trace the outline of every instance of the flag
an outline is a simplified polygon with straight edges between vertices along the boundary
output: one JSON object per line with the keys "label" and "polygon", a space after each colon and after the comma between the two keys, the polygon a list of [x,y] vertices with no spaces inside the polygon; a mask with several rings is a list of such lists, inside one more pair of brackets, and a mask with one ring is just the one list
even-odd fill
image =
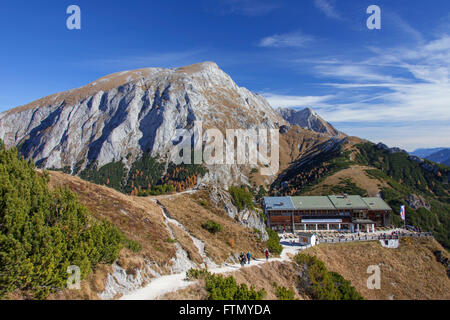
{"label": "flag", "polygon": [[405,221],[406,219],[406,210],[404,205],[402,206],[401,207],[401,212],[400,210],[401,219]]}

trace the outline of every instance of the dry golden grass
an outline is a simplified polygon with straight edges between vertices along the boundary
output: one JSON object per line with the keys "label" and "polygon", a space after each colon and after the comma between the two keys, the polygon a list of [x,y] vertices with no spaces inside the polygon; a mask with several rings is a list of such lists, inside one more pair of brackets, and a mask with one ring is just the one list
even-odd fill
{"label": "dry golden grass", "polygon": [[[304,300],[308,298],[298,291],[296,287],[297,279],[297,268],[295,264],[291,262],[271,262],[257,266],[248,266],[241,268],[234,272],[225,274],[225,276],[233,276],[238,284],[246,284],[249,288],[252,286],[257,290],[265,289],[266,293],[265,300],[278,300],[275,287],[273,285],[274,281],[280,287],[292,288],[295,293],[295,299]],[[203,280],[188,287],[166,295],[160,298],[162,300],[203,300],[207,298],[208,293],[205,289],[205,284]]]}
{"label": "dry golden grass", "polygon": [[170,237],[164,222],[160,207],[150,199],[128,196],[109,188],[84,181],[85,180],[58,172],[50,172],[50,187],[67,186],[77,194],[79,201],[88,208],[91,213],[98,219],[107,219],[120,228],[126,235],[130,239],[139,242],[142,246],[143,250],[137,255],[146,257],[160,266],[164,265],[173,257],[175,257],[176,249],[174,245],[167,241]]}
{"label": "dry golden grass", "polygon": [[[352,243],[340,244],[322,244],[305,251],[306,254],[314,255],[324,262],[329,271],[338,272],[346,279],[351,281],[353,286],[368,300],[385,300],[389,299],[404,300],[422,300],[437,299],[448,300],[450,296],[450,282],[444,266],[437,262],[433,252],[437,250],[442,250],[447,257],[448,255],[436,241],[421,239],[406,239],[401,241],[400,249],[391,249],[383,248],[379,242]],[[275,291],[271,283],[275,282],[287,288],[294,287],[297,280],[297,266],[291,262],[272,262],[261,266],[245,267],[231,273],[239,284],[244,283],[259,290],[263,288],[267,291],[266,299],[276,299]],[[207,295],[203,282],[199,282],[187,288],[167,295],[163,299],[175,299],[192,300],[205,299]],[[371,265],[379,265],[381,270],[381,290],[369,290],[366,285],[369,275],[366,268]],[[309,299],[295,288],[297,299]]]}
{"label": "dry golden grass", "polygon": [[[317,133],[313,131],[303,129],[297,126],[292,126],[290,130],[285,134],[280,134],[280,138],[279,149],[280,147],[279,158],[280,162],[279,173],[287,169],[290,165],[292,163],[310,151],[316,146],[328,140],[330,136]],[[254,186],[258,186],[262,185],[267,186],[266,179],[267,181],[267,176],[261,176],[259,170],[257,173],[251,174],[251,182]]]}
{"label": "dry golden grass", "polygon": [[295,264],[291,262],[270,262],[265,264],[257,266],[247,266],[237,271],[232,273],[238,284],[244,283],[249,287],[254,286],[256,290],[264,289],[267,294],[265,298],[267,300],[278,300],[275,288],[272,283],[275,283],[280,287],[285,287],[288,289],[292,288],[294,290],[296,299],[303,300],[308,299],[297,290],[296,286],[298,276],[297,275],[297,268]]}
{"label": "dry golden grass", "polygon": [[204,262],[201,256],[198,251],[198,249],[195,245],[191,237],[183,230],[174,224],[170,223],[170,226],[173,231],[175,237],[177,242],[181,245],[183,249],[187,252],[189,259],[200,265]]}
{"label": "dry golden grass", "polygon": [[[159,267],[156,271],[162,274],[168,274],[170,267],[170,261],[176,254],[176,248],[166,227],[161,209],[155,202],[156,199],[167,209],[170,216],[184,225],[188,232],[205,243],[205,253],[218,264],[227,261],[230,255],[243,251],[250,251],[255,257],[263,257],[264,246],[253,231],[242,226],[232,219],[228,217],[223,209],[217,207],[209,201],[209,193],[205,191],[190,195],[178,195],[142,198],[125,195],[112,189],[87,182],[79,178],[58,172],[50,172],[50,188],[67,186],[77,195],[80,202],[98,219],[107,219],[120,228],[128,238],[139,242],[143,248],[141,252],[135,253],[127,249],[121,251],[117,264],[126,270],[128,274],[134,274],[138,269],[144,270],[148,261],[156,262]],[[49,297],[53,299],[98,299],[97,293],[103,291],[107,275],[111,271],[111,267],[100,265],[94,271],[82,284],[82,290],[78,291],[65,290]],[[198,264],[202,264],[203,260],[191,237],[182,229],[171,223],[170,226],[177,241],[189,255],[190,259]],[[214,220],[222,225],[223,230],[214,236],[200,226],[208,220]],[[201,199],[207,200],[207,206],[203,207],[200,203]]]}
{"label": "dry golden grass", "polygon": [[173,292],[167,294],[157,299],[158,300],[206,300],[208,293],[205,288],[205,281],[203,280],[199,281],[192,285],[186,288]]}
{"label": "dry golden grass", "polygon": [[[112,189],[87,182],[79,178],[57,172],[50,172],[50,188],[67,186],[77,195],[80,202],[85,205],[95,218],[108,220],[121,229],[129,239],[139,242],[142,247],[141,252],[136,253],[124,248],[120,253],[117,264],[126,270],[128,274],[134,274],[137,269],[144,270],[148,261],[156,262],[159,267],[155,270],[162,274],[168,274],[170,267],[169,262],[176,253],[175,245],[169,242],[170,235],[164,223],[160,207],[150,199],[127,196]],[[97,265],[94,271],[82,284],[82,290],[64,290],[50,297],[50,299],[98,299],[97,294],[103,291],[107,275],[112,271],[111,266]]]}
{"label": "dry golden grass", "polygon": [[[321,244],[306,251],[306,253],[314,255],[324,262],[329,270],[340,273],[344,278],[351,281],[353,286],[367,299],[380,300],[392,299],[401,300],[450,299],[450,281],[446,273],[445,267],[437,261],[433,253],[436,249],[446,251],[435,241],[423,239],[406,239],[401,242],[399,249],[391,249],[383,248],[379,242],[335,244]],[[366,284],[370,274],[366,274],[369,265],[379,265],[381,270],[381,290],[369,290]]]}
{"label": "dry golden grass", "polygon": [[354,165],[347,169],[342,170],[333,175],[330,176],[316,186],[309,192],[305,194],[329,194],[330,190],[324,185],[333,186],[338,185],[342,179],[350,179],[359,187],[367,191],[369,196],[373,197],[377,196],[380,191],[380,189],[387,186],[386,182],[378,180],[368,176],[365,170],[374,168],[364,166]]}
{"label": "dry golden grass", "polygon": [[90,274],[87,279],[81,282],[81,290],[72,290],[66,289],[50,295],[47,299],[50,300],[100,300],[97,293],[104,291],[106,281],[108,274],[112,272],[112,267],[105,265],[98,265],[93,273]]}
{"label": "dry golden grass", "polygon": [[[228,260],[229,256],[237,253],[250,251],[256,257],[263,257],[264,245],[257,237],[254,231],[242,226],[226,215],[224,209],[215,207],[210,201],[207,191],[200,191],[195,194],[189,195],[180,195],[167,198],[160,198],[159,200],[163,206],[167,209],[171,217],[178,221],[195,237],[201,240],[205,243],[205,252],[215,263],[220,264]],[[222,225],[222,231],[216,234],[211,234],[201,226],[209,220],[214,221]],[[207,202],[206,208],[200,204],[201,199]],[[230,245],[234,240],[234,248]]]}

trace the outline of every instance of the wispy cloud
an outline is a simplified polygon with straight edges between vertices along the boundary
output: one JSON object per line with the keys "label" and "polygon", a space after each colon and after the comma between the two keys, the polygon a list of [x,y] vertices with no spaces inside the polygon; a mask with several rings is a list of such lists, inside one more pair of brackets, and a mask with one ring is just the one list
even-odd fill
{"label": "wispy cloud", "polygon": [[[265,94],[274,107],[299,107],[310,106],[316,109],[327,120],[336,125],[341,130],[350,134],[365,137],[410,149],[420,146],[450,145],[450,73],[450,35],[442,34],[437,38],[430,41],[417,42],[407,47],[379,48],[370,48],[370,57],[358,58],[347,56],[343,59],[324,57],[325,58],[308,61],[312,74],[320,79],[328,79],[320,85],[328,87],[333,94],[322,97],[313,97],[293,96],[283,97]],[[301,64],[303,68],[306,61],[300,61]]]}
{"label": "wispy cloud", "polygon": [[315,6],[325,14],[329,18],[341,20],[342,18],[341,14],[336,9],[334,0],[314,0],[314,2]]}
{"label": "wispy cloud", "polygon": [[297,32],[282,34],[277,34],[264,38],[259,42],[259,46],[264,47],[273,47],[277,48],[284,47],[303,47],[314,40],[313,36],[306,35],[299,31]]}
{"label": "wispy cloud", "polygon": [[378,72],[374,70],[370,66],[364,65],[351,64],[337,65],[321,65],[314,67],[318,75],[323,76],[348,80],[370,81],[385,82],[394,82],[401,81],[401,79],[396,79],[390,75],[383,74]]}
{"label": "wispy cloud", "polygon": [[422,42],[423,41],[423,37],[421,33],[413,27],[401,17],[401,16],[394,12],[387,11],[383,16],[388,22],[392,24],[400,30],[416,41]]}

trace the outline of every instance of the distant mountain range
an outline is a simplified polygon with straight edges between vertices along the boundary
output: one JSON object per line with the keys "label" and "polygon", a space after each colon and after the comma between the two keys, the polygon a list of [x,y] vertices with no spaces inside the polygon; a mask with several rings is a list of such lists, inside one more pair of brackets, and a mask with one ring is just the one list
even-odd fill
{"label": "distant mountain range", "polygon": [[438,163],[444,164],[448,166],[450,166],[450,148],[421,148],[423,149],[418,149],[412,152],[411,155],[414,155],[418,157],[422,158]]}

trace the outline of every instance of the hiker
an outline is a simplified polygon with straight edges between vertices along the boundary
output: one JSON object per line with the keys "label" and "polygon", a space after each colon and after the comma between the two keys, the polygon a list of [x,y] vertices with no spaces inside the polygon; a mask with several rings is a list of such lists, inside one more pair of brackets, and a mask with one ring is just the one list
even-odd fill
{"label": "hiker", "polygon": [[270,260],[269,259],[269,251],[267,248],[264,253],[265,253],[266,261]]}
{"label": "hiker", "polygon": [[243,255],[241,263],[242,267],[244,267],[247,262],[247,259],[245,255]]}
{"label": "hiker", "polygon": [[251,261],[251,254],[249,251],[247,254],[247,261],[249,265]]}

